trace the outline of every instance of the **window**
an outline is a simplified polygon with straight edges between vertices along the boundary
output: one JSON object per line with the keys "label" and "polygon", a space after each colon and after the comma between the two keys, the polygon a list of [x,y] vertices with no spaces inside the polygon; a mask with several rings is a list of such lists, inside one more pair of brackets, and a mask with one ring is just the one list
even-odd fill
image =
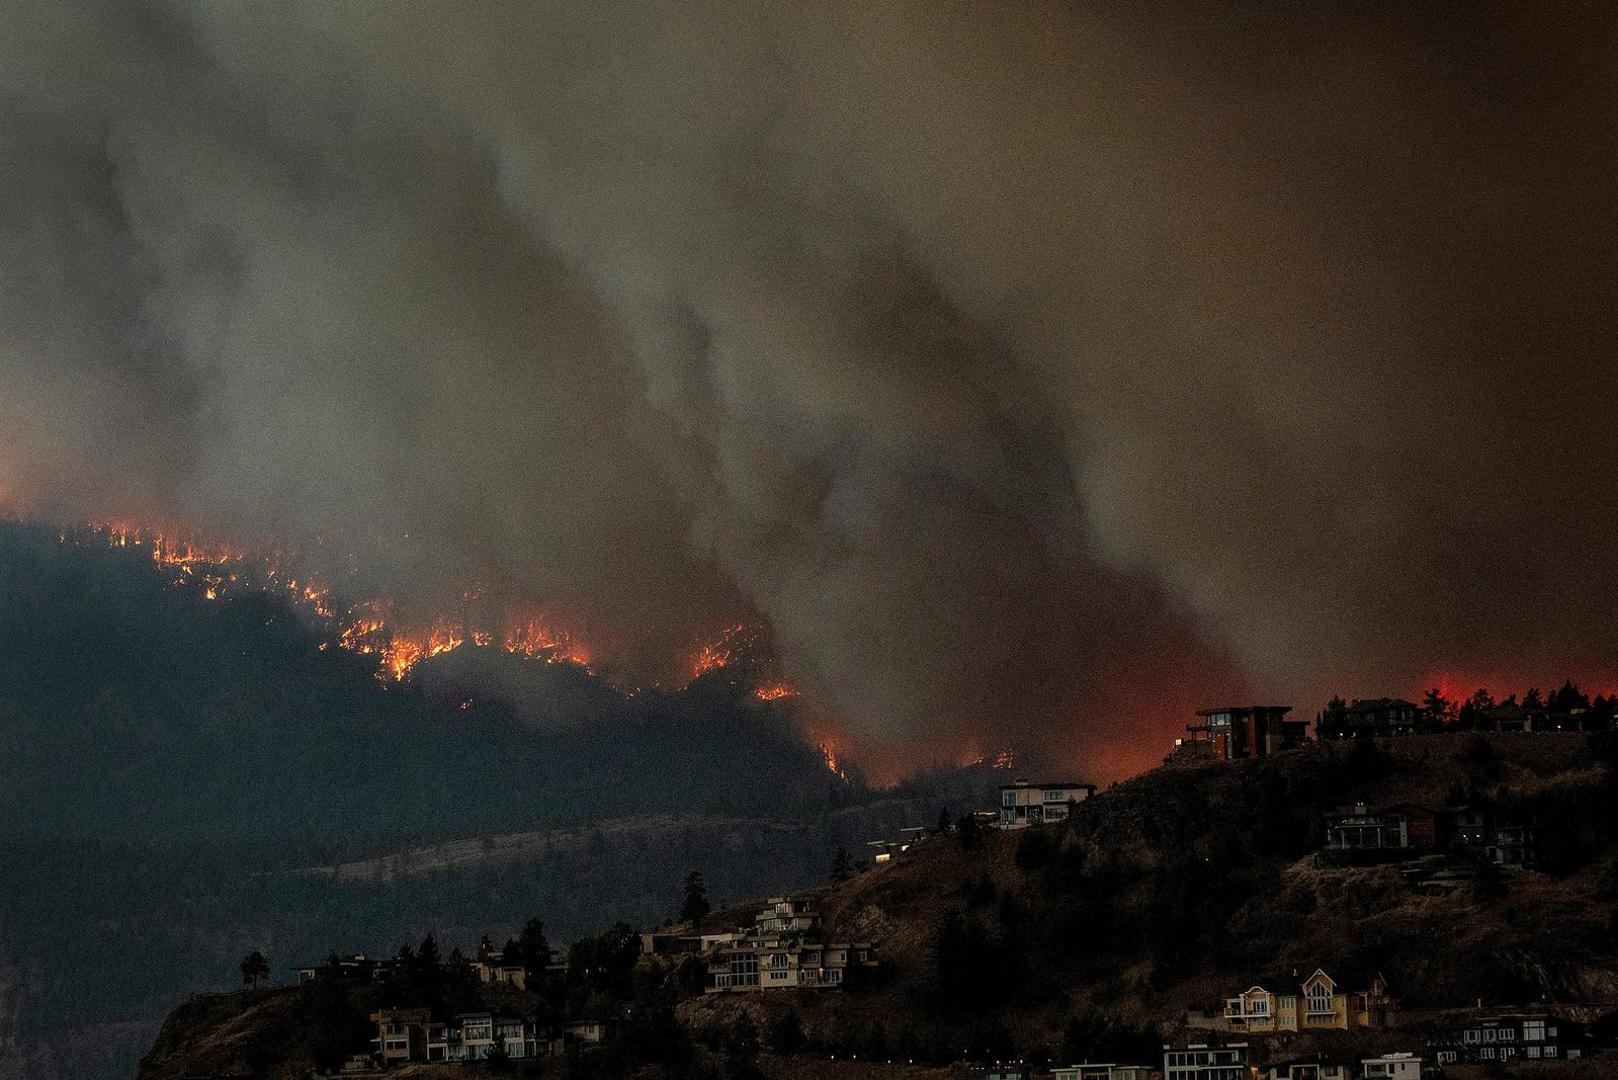
{"label": "window", "polygon": [[1526,1020],[1523,1024],[1523,1036],[1525,1041],[1540,1042],[1544,1040],[1546,1032],[1546,1025],[1544,1020]]}
{"label": "window", "polygon": [[1499,1041],[1504,1042],[1511,1042],[1515,1040],[1515,1031],[1507,1028],[1502,1028],[1498,1030]]}
{"label": "window", "polygon": [[1003,792],[1003,806],[1008,807],[1012,807],[1016,805],[1016,792],[1012,790]]}
{"label": "window", "polygon": [[1307,1004],[1308,1013],[1314,1015],[1329,1014],[1333,1012],[1333,995],[1330,988],[1325,983],[1315,983],[1309,987],[1307,994]]}
{"label": "window", "polygon": [[1557,1047],[1553,1045],[1544,1046],[1544,1057],[1549,1058],[1553,1058],[1557,1057]]}
{"label": "window", "polygon": [[1467,1029],[1463,1034],[1463,1042],[1467,1044],[1476,1044],[1480,1041],[1479,1032],[1475,1029]]}
{"label": "window", "polygon": [[1044,791],[1043,797],[1045,802],[1067,802],[1067,796],[1064,791],[1054,789]]}

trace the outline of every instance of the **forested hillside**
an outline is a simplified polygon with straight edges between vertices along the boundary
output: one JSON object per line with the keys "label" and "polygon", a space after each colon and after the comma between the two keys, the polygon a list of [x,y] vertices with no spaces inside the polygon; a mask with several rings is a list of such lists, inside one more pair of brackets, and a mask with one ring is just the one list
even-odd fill
{"label": "forested hillside", "polygon": [[[719,893],[767,890],[823,873],[835,848],[935,817],[941,804],[989,778],[944,779],[897,803],[833,772],[797,729],[788,702],[763,703],[721,669],[676,692],[624,695],[576,665],[531,663],[490,649],[481,666],[517,665],[530,694],[553,685],[551,723],[538,727],[463,670],[440,670],[428,659],[401,684],[378,680],[374,660],[322,645],[319,629],[277,597],[241,590],[209,602],[198,588],[177,588],[139,552],[61,542],[56,531],[0,524],[0,866],[28,872],[0,872],[0,1078],[126,1078],[165,1013],[191,989],[230,987],[238,957],[258,947],[282,967],[338,949],[388,950],[430,931],[465,940],[506,923],[512,911],[545,911],[559,937],[590,930],[604,916],[656,921],[671,911],[683,873],[702,865]],[[455,841],[492,856],[358,880],[310,871],[367,858],[404,867],[412,850]],[[512,858],[495,837],[538,830],[543,838]],[[543,840],[545,829],[583,833],[582,843]],[[596,838],[590,824],[611,818],[622,828]],[[649,815],[666,824],[641,831],[634,820]],[[468,678],[466,692],[449,693],[449,678]]]}

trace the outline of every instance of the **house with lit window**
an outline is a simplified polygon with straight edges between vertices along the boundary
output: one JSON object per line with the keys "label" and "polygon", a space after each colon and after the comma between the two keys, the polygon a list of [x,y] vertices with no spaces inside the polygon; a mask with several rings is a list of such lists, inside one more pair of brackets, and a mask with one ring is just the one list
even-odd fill
{"label": "house with lit window", "polygon": [[996,826],[1001,829],[1017,829],[1031,825],[1064,821],[1068,818],[1071,806],[1094,796],[1095,785],[1066,782],[1033,783],[1020,779],[999,789],[1000,798],[999,815]]}
{"label": "house with lit window", "polygon": [[1336,1030],[1345,1031],[1385,1027],[1388,1013],[1395,1007],[1382,976],[1376,973],[1363,980],[1364,990],[1351,990],[1340,985],[1322,968],[1300,981],[1295,976],[1269,979],[1225,1000],[1221,1019],[1210,1026],[1215,1030],[1267,1034]]}
{"label": "house with lit window", "polygon": [[1309,721],[1287,718],[1292,706],[1268,705],[1222,706],[1196,710],[1197,721],[1187,726],[1188,740],[1194,749],[1204,745],[1212,759],[1227,761],[1257,758],[1300,747],[1308,742]]}
{"label": "house with lit window", "polygon": [[1181,1048],[1164,1046],[1164,1080],[1249,1080],[1249,1047],[1244,1041],[1220,1046],[1198,1043],[1193,1043]]}
{"label": "house with lit window", "polygon": [[843,985],[851,968],[870,968],[876,966],[874,950],[869,943],[822,943],[787,937],[761,937],[741,938],[718,948],[709,957],[705,991],[709,993],[836,988]]}
{"label": "house with lit window", "polygon": [[1582,1024],[1546,1014],[1504,1014],[1474,1019],[1429,1044],[1433,1058],[1439,1066],[1571,1060],[1579,1060],[1589,1053],[1587,1029]]}

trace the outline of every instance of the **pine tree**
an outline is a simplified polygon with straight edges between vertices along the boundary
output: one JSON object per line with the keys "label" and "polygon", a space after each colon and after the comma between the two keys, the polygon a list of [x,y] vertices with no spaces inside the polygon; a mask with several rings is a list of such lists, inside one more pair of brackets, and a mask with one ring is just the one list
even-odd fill
{"label": "pine tree", "polygon": [[260,980],[268,978],[270,969],[267,961],[260,951],[255,950],[242,959],[239,967],[245,984],[256,990]]}
{"label": "pine tree", "polygon": [[850,876],[850,864],[848,855],[845,848],[840,846],[835,853],[832,863],[830,878],[832,882],[837,883],[847,881]]}
{"label": "pine tree", "polygon": [[704,880],[700,872],[693,871],[686,876],[684,891],[684,900],[680,913],[680,921],[696,924],[705,919],[711,910],[711,906],[706,897]]}

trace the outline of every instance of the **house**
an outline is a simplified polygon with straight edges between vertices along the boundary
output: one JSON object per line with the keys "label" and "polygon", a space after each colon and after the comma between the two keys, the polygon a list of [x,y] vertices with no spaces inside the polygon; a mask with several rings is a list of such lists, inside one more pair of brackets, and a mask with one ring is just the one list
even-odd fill
{"label": "house", "polygon": [[1396,1052],[1361,1060],[1361,1076],[1366,1080],[1420,1080],[1422,1073],[1422,1059],[1407,1052]]}
{"label": "house", "polygon": [[370,1019],[377,1027],[377,1034],[371,1041],[377,1055],[385,1066],[389,1067],[415,1061],[425,1060],[425,1029],[431,1015],[428,1009],[401,1009],[395,1008],[370,1013]]}
{"label": "house", "polygon": [[1326,1061],[1321,1055],[1272,1063],[1265,1072],[1266,1080],[1352,1080],[1354,1071],[1352,1065]]}
{"label": "house", "polygon": [[1015,829],[1037,824],[1063,821],[1068,818],[1070,805],[1092,797],[1096,790],[1094,785],[1068,782],[1051,782],[1035,784],[1022,778],[1011,784],[1001,786],[999,816],[995,826],[1001,829]]}
{"label": "house", "polygon": [[475,955],[473,966],[481,983],[507,985],[523,990],[526,986],[526,968],[520,963],[506,960],[503,950],[495,947],[485,939],[485,943],[480,945]]}
{"label": "house", "polygon": [[1291,706],[1265,705],[1212,707],[1196,710],[1198,721],[1187,726],[1191,744],[1204,743],[1209,746],[1213,758],[1226,761],[1261,757],[1302,746],[1308,741],[1308,721],[1287,719]]}
{"label": "house", "polygon": [[818,943],[791,937],[750,936],[720,946],[710,954],[705,992],[746,992],[758,990],[834,988],[843,985],[850,967],[868,968],[875,966],[874,949],[869,943]]}
{"label": "house", "polygon": [[1158,1070],[1154,1066],[1121,1064],[1100,1064],[1085,1063],[1061,1067],[1052,1067],[1052,1080],[1154,1080],[1158,1075]]}
{"label": "house", "polygon": [[1438,1065],[1503,1063],[1517,1060],[1532,1061],[1579,1060],[1587,1053],[1587,1031],[1582,1024],[1546,1014],[1503,1014],[1475,1019],[1429,1044]]}
{"label": "house", "polygon": [[1248,1046],[1244,1041],[1221,1046],[1193,1043],[1181,1049],[1165,1045],[1163,1073],[1165,1080],[1248,1080]]}
{"label": "house", "polygon": [[1326,851],[1342,852],[1383,851],[1431,851],[1439,846],[1441,812],[1405,802],[1377,811],[1364,802],[1339,808],[1326,816]]}
{"label": "house", "polygon": [[1024,1062],[998,1062],[990,1064],[971,1063],[956,1065],[952,1070],[953,1080],[1030,1080],[1032,1074],[1030,1066]]}
{"label": "house", "polygon": [[294,968],[299,984],[313,982],[318,978],[336,976],[346,981],[359,982],[388,978],[392,976],[394,962],[392,958],[372,958],[362,954],[333,955],[319,964],[308,964]]}
{"label": "house", "polygon": [[1421,727],[1423,712],[1418,704],[1397,698],[1356,699],[1347,707],[1341,730],[1328,732],[1328,724],[1321,725],[1321,734],[1329,738],[1352,737],[1389,737],[1415,734]]}
{"label": "house", "polygon": [[758,913],[755,920],[755,932],[761,934],[801,934],[817,932],[821,924],[821,917],[810,900],[780,897],[767,900],[768,907]]}
{"label": "house", "polygon": [[1265,1034],[1334,1030],[1344,1031],[1386,1026],[1388,1013],[1394,1004],[1388,995],[1386,982],[1379,973],[1364,979],[1365,990],[1354,992],[1343,989],[1324,969],[1317,969],[1301,982],[1296,977],[1268,979],[1225,1001],[1222,1024],[1215,1029]]}

